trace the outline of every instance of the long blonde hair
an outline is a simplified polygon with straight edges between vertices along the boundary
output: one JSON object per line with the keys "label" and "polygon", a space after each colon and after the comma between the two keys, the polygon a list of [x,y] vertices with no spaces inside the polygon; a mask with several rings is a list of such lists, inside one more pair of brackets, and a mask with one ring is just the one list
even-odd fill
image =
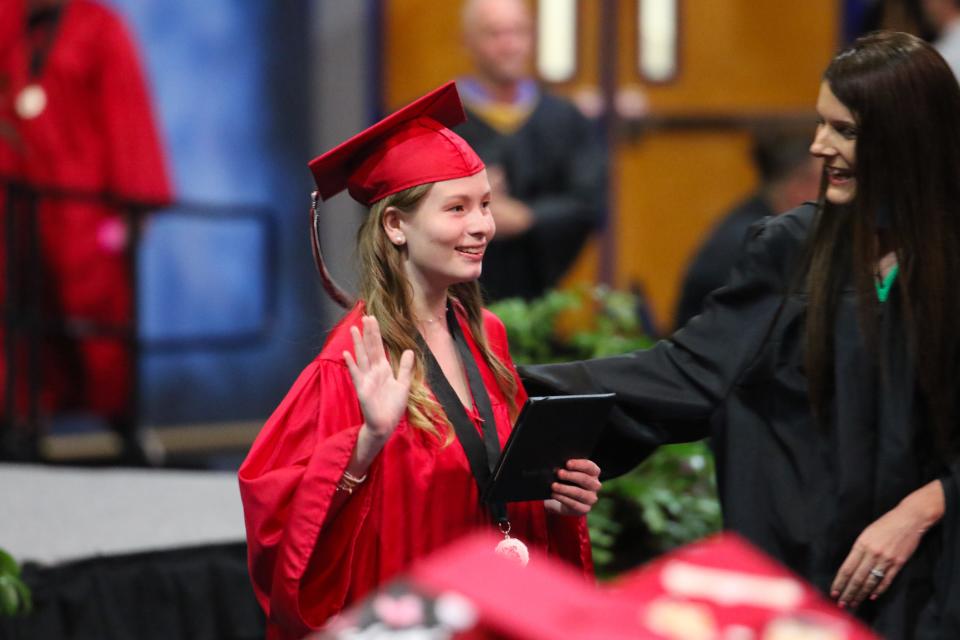
{"label": "long blonde hair", "polygon": [[[386,197],[373,204],[368,215],[358,231],[357,252],[360,271],[360,293],[366,312],[378,320],[386,351],[391,364],[396,368],[403,350],[410,349],[416,355],[406,414],[411,425],[438,437],[448,444],[454,439],[451,425],[439,404],[432,396],[425,382],[425,359],[416,339],[418,330],[414,322],[412,309],[413,291],[403,269],[403,253],[407,250],[390,242],[383,227],[384,214],[389,207],[394,207],[405,213],[413,213],[434,185],[430,183],[413,187]],[[511,419],[515,418],[517,410],[515,399],[517,383],[510,370],[488,347],[482,319],[483,302],[478,283],[473,281],[454,285],[448,289],[448,298],[462,305],[474,340],[485,362],[493,373],[498,387],[508,401]],[[447,426],[443,433],[436,428],[437,422]]]}

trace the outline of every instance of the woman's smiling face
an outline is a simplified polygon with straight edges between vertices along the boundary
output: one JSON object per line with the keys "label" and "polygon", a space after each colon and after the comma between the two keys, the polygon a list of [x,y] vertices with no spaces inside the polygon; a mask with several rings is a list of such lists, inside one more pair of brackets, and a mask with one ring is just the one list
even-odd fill
{"label": "woman's smiling face", "polygon": [[856,158],[857,124],[855,117],[850,111],[833,93],[828,83],[824,81],[821,85],[816,107],[818,118],[817,130],[809,151],[815,156],[822,159],[827,180],[826,199],[833,204],[848,204],[855,199],[857,187],[855,174]]}

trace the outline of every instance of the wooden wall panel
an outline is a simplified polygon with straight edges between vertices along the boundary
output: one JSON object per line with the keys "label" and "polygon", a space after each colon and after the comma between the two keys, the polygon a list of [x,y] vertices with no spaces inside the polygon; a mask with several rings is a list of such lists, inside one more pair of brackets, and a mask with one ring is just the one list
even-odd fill
{"label": "wooden wall panel", "polygon": [[679,73],[675,80],[664,84],[646,84],[637,72],[637,0],[620,0],[619,40],[620,64],[618,75],[621,85],[642,85],[656,114],[680,113],[753,112],[760,108],[793,110],[810,108],[822,73],[833,54],[837,43],[840,5],[836,0],[808,0],[804,2],[759,2],[755,0],[679,0],[680,28]]}
{"label": "wooden wall panel", "polygon": [[756,183],[755,172],[749,160],[750,136],[741,132],[698,132],[661,132],[623,146],[618,153],[616,207],[619,216],[616,235],[617,266],[615,284],[622,288],[638,281],[645,288],[655,317],[664,332],[671,327],[680,284],[691,254],[697,249],[704,235],[720,214],[752,190]]}
{"label": "wooden wall panel", "polygon": [[428,0],[383,0],[383,69],[385,106],[390,110],[397,108],[469,69],[469,60],[460,40],[460,2]]}

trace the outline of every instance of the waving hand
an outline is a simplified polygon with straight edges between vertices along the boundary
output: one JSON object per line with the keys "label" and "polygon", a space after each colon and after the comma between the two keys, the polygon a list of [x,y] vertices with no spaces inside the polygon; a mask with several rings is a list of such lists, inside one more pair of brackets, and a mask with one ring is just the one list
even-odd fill
{"label": "waving hand", "polygon": [[386,356],[377,320],[372,316],[364,316],[362,320],[363,334],[355,327],[351,327],[355,356],[344,350],[343,356],[349,370],[358,396],[365,421],[372,434],[385,440],[392,434],[406,410],[414,358],[413,352],[409,350],[403,351],[396,374]]}

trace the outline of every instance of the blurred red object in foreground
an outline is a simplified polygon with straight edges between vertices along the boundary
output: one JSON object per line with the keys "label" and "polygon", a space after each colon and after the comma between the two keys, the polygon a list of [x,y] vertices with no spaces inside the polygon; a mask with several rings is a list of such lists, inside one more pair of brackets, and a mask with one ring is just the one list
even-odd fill
{"label": "blurred red object in foreground", "polygon": [[493,553],[497,538],[482,534],[463,539],[416,565],[404,579],[396,581],[335,619],[316,638],[418,638],[471,640],[485,638],[511,638],[527,640],[583,639],[718,640],[873,640],[875,635],[784,568],[736,536],[724,534],[681,548],[603,587],[585,582],[577,572],[534,551],[527,568]]}

